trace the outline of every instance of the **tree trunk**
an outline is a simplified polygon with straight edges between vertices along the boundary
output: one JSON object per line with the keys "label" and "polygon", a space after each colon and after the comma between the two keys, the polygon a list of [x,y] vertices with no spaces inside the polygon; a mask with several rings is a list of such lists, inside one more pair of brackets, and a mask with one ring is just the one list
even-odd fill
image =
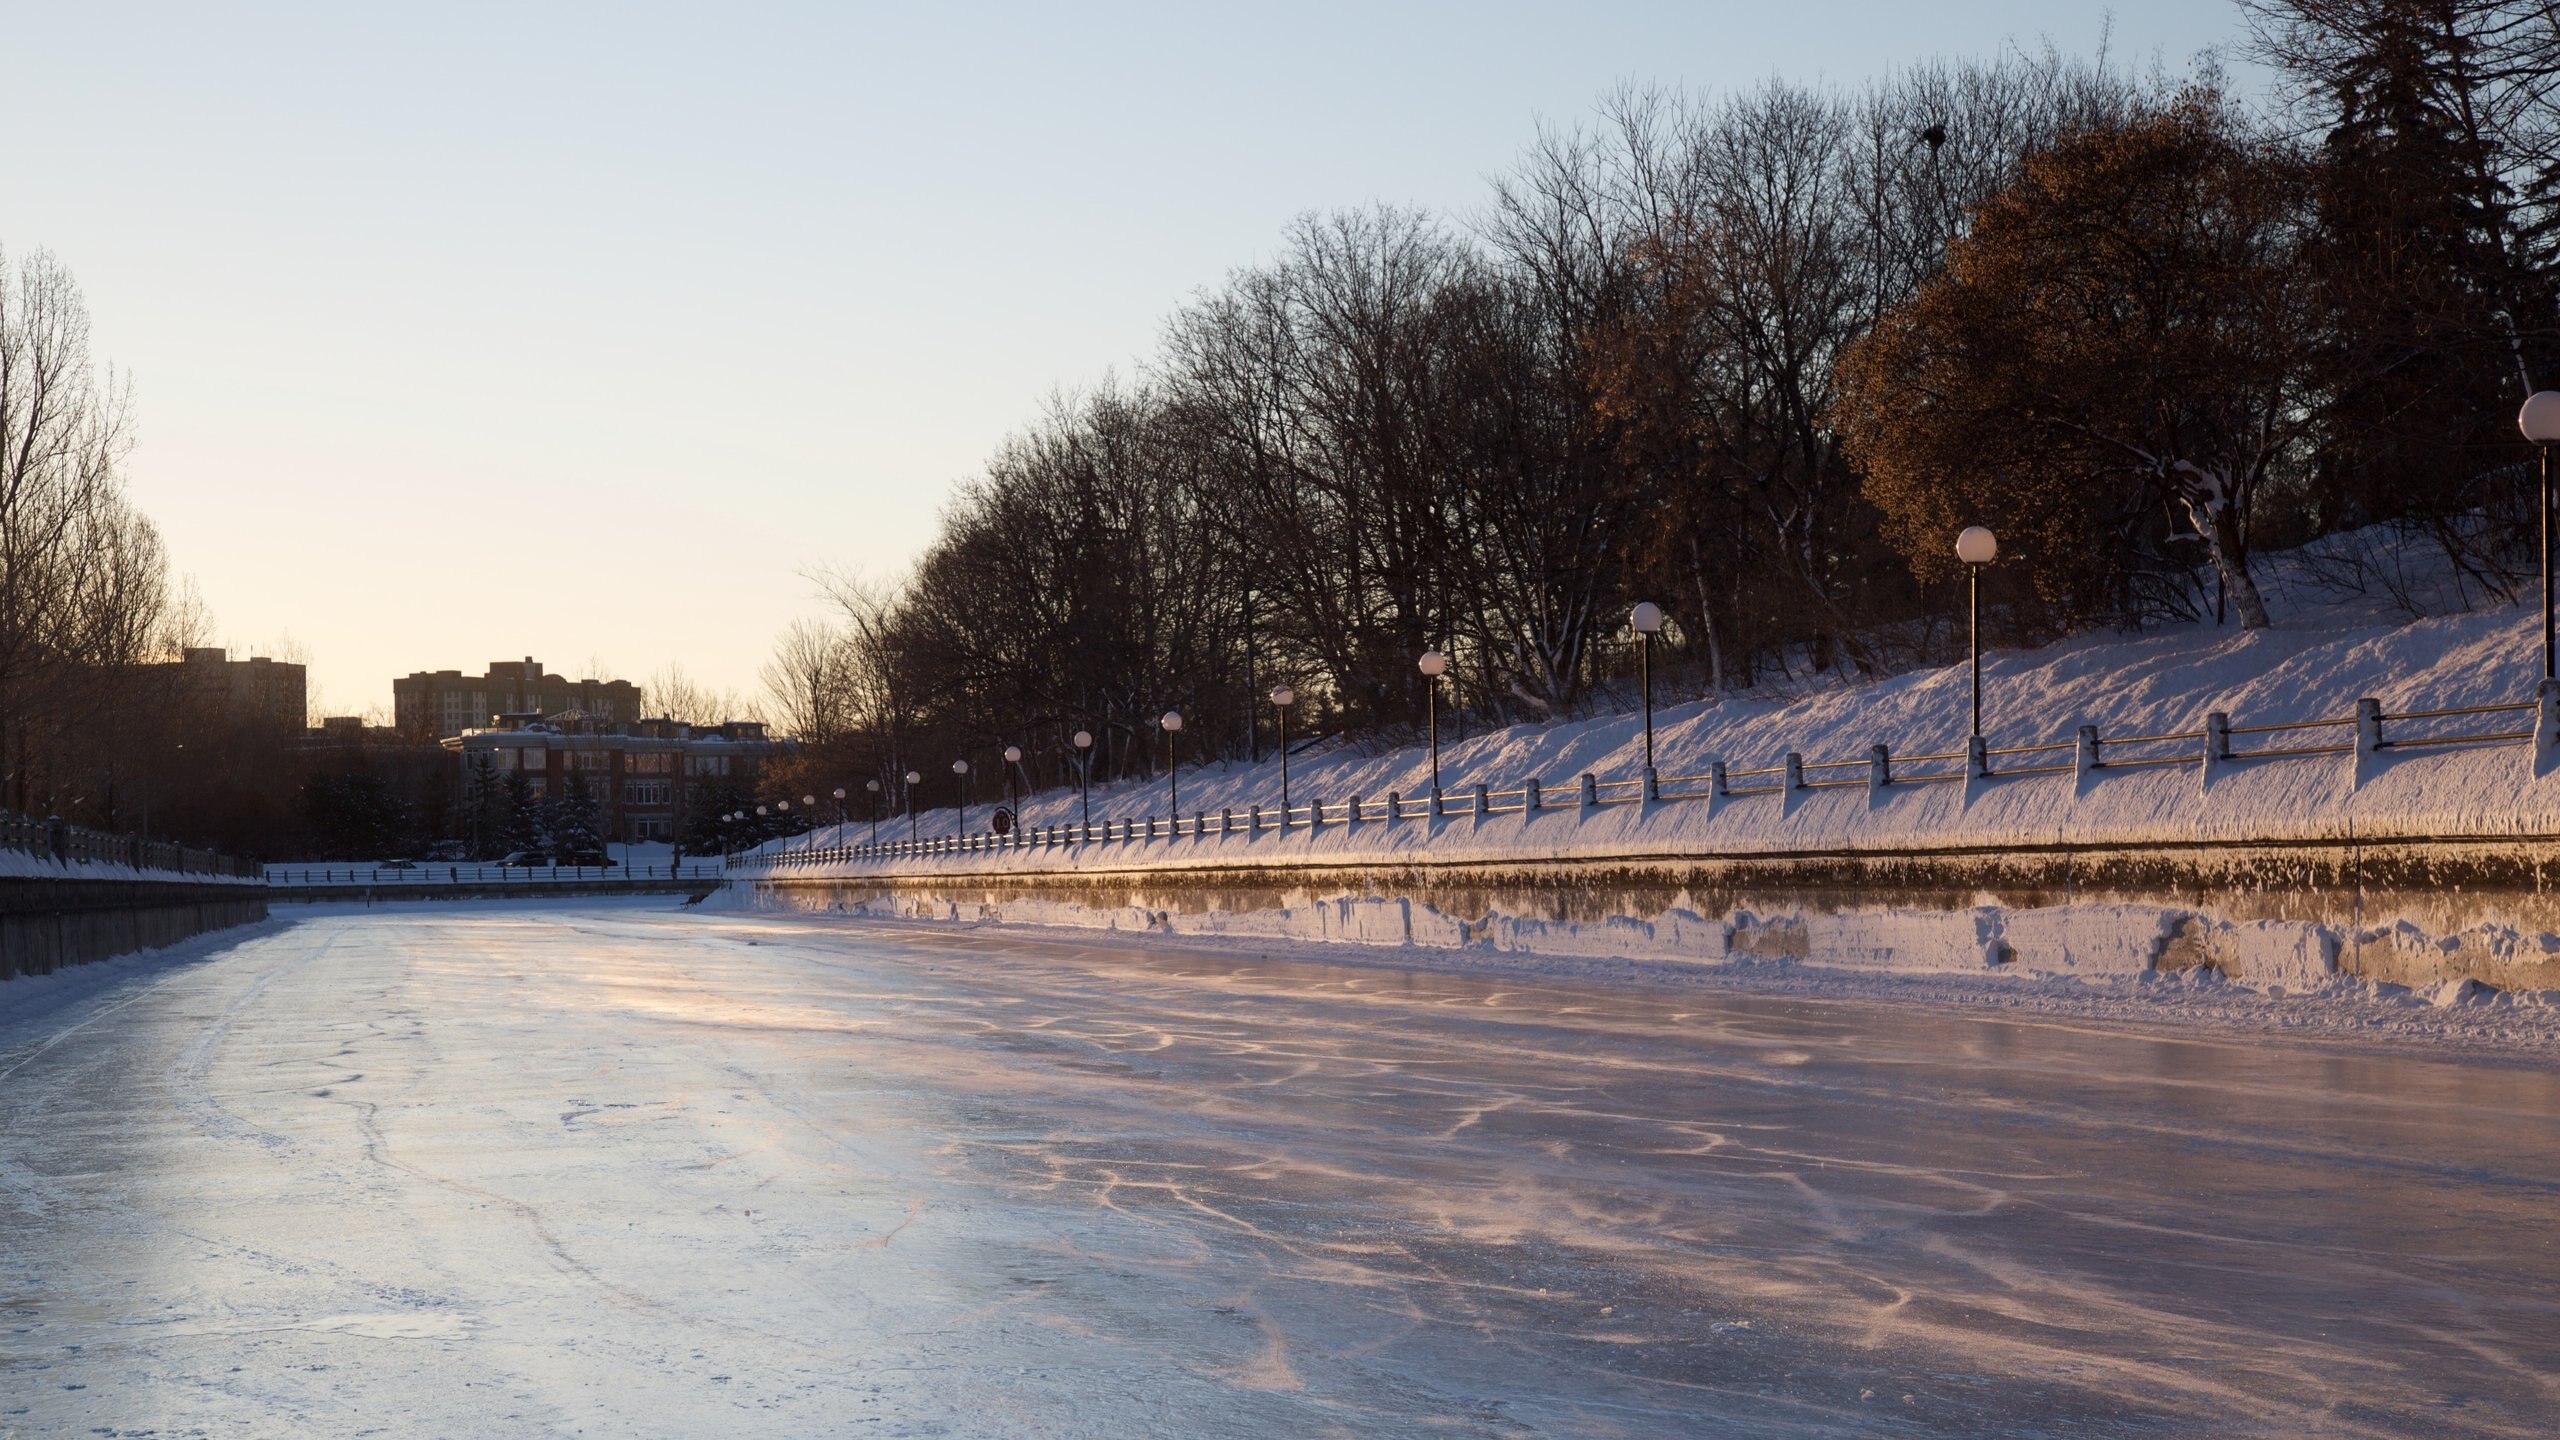
{"label": "tree trunk", "polygon": [[2246,630],[2269,628],[2270,621],[2263,600],[2244,564],[2237,515],[2229,500],[2229,489],[2219,474],[2184,465],[2187,482],[2180,495],[2198,532],[2206,541],[2217,570]]}

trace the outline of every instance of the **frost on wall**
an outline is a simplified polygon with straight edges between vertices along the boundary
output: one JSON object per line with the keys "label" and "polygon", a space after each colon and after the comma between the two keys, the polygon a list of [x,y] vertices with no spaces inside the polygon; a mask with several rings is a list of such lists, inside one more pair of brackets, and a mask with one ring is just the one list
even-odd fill
{"label": "frost on wall", "polygon": [[2490,922],[2440,935],[2402,918],[2351,928],[2306,921],[2225,919],[2189,907],[2092,903],[2019,909],[1987,903],[1953,911],[1900,908],[1734,910],[1717,916],[1680,904],[1653,916],[1574,921],[1487,912],[1461,917],[1404,897],[1340,895],[1247,909],[1091,906],[1050,898],[973,899],[855,894],[814,887],[733,887],[734,904],[976,924],[1012,924],[1232,939],[1259,939],[1442,951],[1484,951],[1529,961],[1619,959],[1711,966],[1786,966],[1887,975],[2008,975],[2041,982],[2132,983],[2162,975],[2208,976],[2266,994],[2299,996],[2339,984],[2383,983],[2434,991],[2453,985],[2539,991],[2560,975],[2560,936]]}

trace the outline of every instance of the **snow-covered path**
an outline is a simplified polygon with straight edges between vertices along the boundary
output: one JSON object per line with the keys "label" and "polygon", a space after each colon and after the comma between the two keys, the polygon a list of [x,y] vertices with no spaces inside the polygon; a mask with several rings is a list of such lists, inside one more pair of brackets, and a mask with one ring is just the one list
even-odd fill
{"label": "snow-covered path", "polygon": [[319,913],[173,961],[0,988],[0,1435],[917,1435],[988,1436],[2550,1434],[2560,1420],[2560,1077],[2532,1067],[2264,1039],[2216,1039],[1866,1003],[1518,981],[1002,932],[528,903]]}

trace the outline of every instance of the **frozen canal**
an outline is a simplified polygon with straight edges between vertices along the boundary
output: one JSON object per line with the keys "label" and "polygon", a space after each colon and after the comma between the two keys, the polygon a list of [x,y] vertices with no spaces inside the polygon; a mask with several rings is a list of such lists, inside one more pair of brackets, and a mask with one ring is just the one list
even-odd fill
{"label": "frozen canal", "polygon": [[2560,1079],[2536,1068],[1850,1003],[1515,982],[999,933],[531,904],[323,914],[54,1002],[0,996],[0,1435],[913,1435],[994,1436],[2551,1434],[2560,1424]]}

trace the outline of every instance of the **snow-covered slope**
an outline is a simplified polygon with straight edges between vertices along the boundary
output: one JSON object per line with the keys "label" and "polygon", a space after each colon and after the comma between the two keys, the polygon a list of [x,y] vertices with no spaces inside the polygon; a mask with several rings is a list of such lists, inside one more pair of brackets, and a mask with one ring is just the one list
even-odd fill
{"label": "snow-covered slope", "polygon": [[[1275,815],[1281,790],[1277,763],[1192,770],[1179,777],[1182,814],[1209,816],[1210,836],[928,858],[1002,868],[1481,859],[2173,840],[2560,834],[2560,778],[2537,777],[2529,743],[2387,750],[2362,768],[2346,753],[2243,760],[2206,776],[2198,740],[2104,749],[2105,760],[2172,759],[2178,763],[2070,773],[2071,751],[1994,759],[1994,766],[2063,766],[2064,773],[1996,778],[1984,784],[1898,782],[1871,794],[1863,768],[1813,772],[1838,786],[1578,809],[1578,776],[1629,782],[1642,774],[1642,718],[1628,713],[1569,724],[1515,727],[1443,744],[1442,781],[1452,814],[1380,824],[1384,797],[1428,795],[1430,756],[1419,747],[1374,756],[1346,748],[1293,759],[1290,787],[1302,824],[1241,834],[1250,806]],[[2069,743],[2083,723],[2112,739],[2199,730],[2213,710],[2230,715],[2235,751],[2351,744],[2350,727],[2256,735],[2245,727],[2350,716],[2359,697],[2378,698],[2386,714],[2532,701],[2540,670],[2539,615],[2517,605],[2397,622],[2364,607],[2309,603],[2277,584],[2279,624],[2260,632],[2200,624],[2133,637],[2093,636],[1985,660],[1985,732],[1991,747]],[[1656,711],[1657,766],[1669,795],[1698,795],[1711,761],[1738,771],[1776,766],[1793,750],[1810,762],[1861,760],[1876,743],[1900,757],[1963,751],[1969,678],[1960,664],[1782,702],[1732,698],[1668,703]],[[2530,729],[2529,712],[2386,723],[2387,739]],[[1164,781],[1095,791],[1094,820],[1166,815],[1168,790]],[[1474,785],[1512,791],[1536,777],[1549,809],[1475,817],[1467,812]],[[1082,813],[1073,791],[1048,791],[1024,807],[1031,827],[1072,824]],[[870,827],[860,823],[775,844],[770,852],[861,844]],[[917,828],[928,839],[956,834],[955,813],[928,810]],[[1325,801],[1328,824],[1303,825],[1308,800]],[[1351,797],[1362,797],[1368,823],[1343,825]],[[1734,779],[1735,789],[1781,786],[1771,775]],[[1940,760],[1905,771],[1946,774],[1962,766]],[[881,825],[883,840],[906,838],[904,821]],[[1216,834],[1220,812],[1234,811],[1236,833]],[[972,808],[970,832],[984,834],[988,810]]]}

